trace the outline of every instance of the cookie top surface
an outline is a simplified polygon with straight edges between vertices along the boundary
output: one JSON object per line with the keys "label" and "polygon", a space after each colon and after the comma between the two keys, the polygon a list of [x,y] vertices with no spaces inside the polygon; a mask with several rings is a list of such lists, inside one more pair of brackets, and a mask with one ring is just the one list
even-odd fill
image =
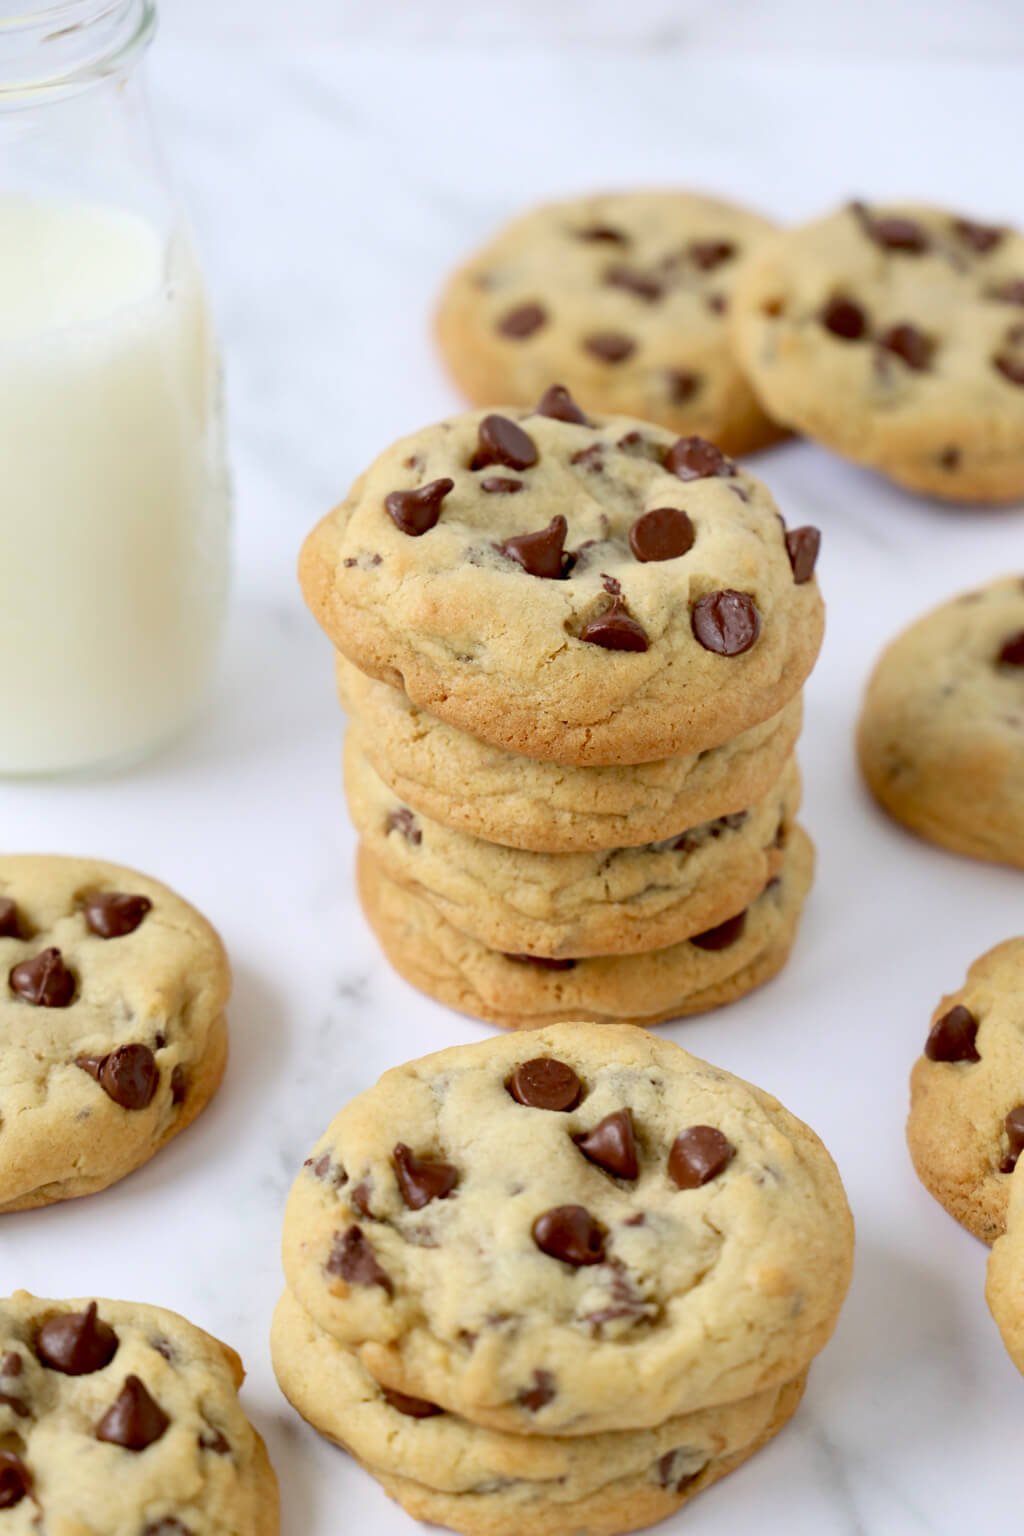
{"label": "cookie top surface", "polygon": [[923,1053],[913,1069],[908,1139],[915,1164],[924,1183],[958,1220],[981,1239],[990,1243],[1004,1231],[1011,1176],[1024,1145],[1024,939],[1011,939],[974,961],[963,988],[943,999],[935,1011]]}
{"label": "cookie top surface", "polygon": [[205,1056],[213,1029],[221,1020],[230,987],[228,963],[216,932],[196,910],[162,884],[142,874],[100,861],[54,856],[0,856],[0,1205],[12,1204],[33,1192],[118,1165],[134,1166],[139,1148],[162,1140],[188,1106],[191,1071]]}
{"label": "cookie top surface", "polygon": [[1019,1163],[1011,1181],[1006,1231],[995,1243],[989,1262],[986,1287],[987,1300],[1008,1352],[1020,1371],[1024,1373],[1024,1163]]}
{"label": "cookie top surface", "polygon": [[1024,577],[1015,574],[956,597],[918,620],[894,640],[881,656],[868,686],[858,731],[861,764],[875,795],[894,816],[931,839],[973,856],[1024,866]]}
{"label": "cookie top surface", "polygon": [[735,452],[750,451],[778,434],[757,404],[733,357],[727,319],[730,296],[746,258],[774,227],[757,214],[713,198],[673,191],[645,191],[585,197],[542,206],[514,220],[449,280],[438,313],[439,338],[453,376],[476,404],[500,399],[526,406],[556,377],[601,410],[643,417],[678,431],[702,433]]}
{"label": "cookie top surface", "polygon": [[504,750],[571,763],[639,762],[713,747],[777,713],[800,688],[820,647],[823,614],[813,570],[818,536],[809,530],[786,531],[768,490],[701,439],[684,439],[627,418],[556,419],[542,410],[582,413],[559,397],[537,411],[473,412],[425,429],[389,448],[306,541],[299,571],[310,607],[338,648],[366,672],[403,687],[414,703]]}
{"label": "cookie top surface", "polygon": [[874,466],[912,487],[956,500],[1012,500],[1024,493],[1024,238],[1013,229],[979,224],[944,209],[855,203],[807,225],[771,237],[754,256],[737,285],[733,309],[734,332],[741,358],[763,402],[782,420],[853,459]]}
{"label": "cookie top surface", "polygon": [[838,1174],[816,1136],[767,1095],[635,1028],[568,1024],[445,1051],[390,1072],[342,1111],[317,1145],[294,1187],[286,1215],[284,1254],[289,1287],[320,1327],[352,1346],[377,1378],[487,1425],[532,1433],[582,1433],[655,1424],[674,1414],[738,1399],[797,1374],[828,1339],[849,1279],[851,1224]]}
{"label": "cookie top surface", "polygon": [[261,1441],[243,1413],[236,1394],[244,1373],[235,1353],[175,1314],[156,1307],[120,1301],[45,1301],[21,1292],[0,1301],[0,1520],[5,1536],[35,1536],[41,1530],[64,1533],[104,1532],[114,1536],[274,1536],[278,1529],[276,1484]]}

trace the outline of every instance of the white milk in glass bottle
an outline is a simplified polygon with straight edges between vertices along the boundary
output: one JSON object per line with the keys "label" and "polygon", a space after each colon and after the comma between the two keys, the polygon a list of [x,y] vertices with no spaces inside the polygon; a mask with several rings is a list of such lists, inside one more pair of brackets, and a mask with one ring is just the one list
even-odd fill
{"label": "white milk in glass bottle", "polygon": [[39,79],[32,27],[24,26],[18,56],[0,54],[0,653],[6,658],[4,708],[0,715],[0,774],[53,773],[123,762],[164,741],[193,714],[206,689],[216,659],[226,588],[228,504],[217,369],[202,280],[187,235],[156,161],[136,63],[154,25],[149,0],[74,0],[70,6],[40,8],[41,25],[67,51],[55,76],[52,50],[43,53],[48,74]]}

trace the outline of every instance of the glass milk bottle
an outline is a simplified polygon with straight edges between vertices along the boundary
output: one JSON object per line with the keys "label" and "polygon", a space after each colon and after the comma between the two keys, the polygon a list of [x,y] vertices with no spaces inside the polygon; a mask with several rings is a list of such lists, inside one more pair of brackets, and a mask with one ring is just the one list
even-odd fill
{"label": "glass milk bottle", "polygon": [[201,274],[154,141],[141,65],[156,24],[153,0],[0,0],[0,646],[4,681],[0,719],[0,774],[48,774],[128,762],[170,737],[194,712],[212,675],[226,594],[229,513],[217,361]]}

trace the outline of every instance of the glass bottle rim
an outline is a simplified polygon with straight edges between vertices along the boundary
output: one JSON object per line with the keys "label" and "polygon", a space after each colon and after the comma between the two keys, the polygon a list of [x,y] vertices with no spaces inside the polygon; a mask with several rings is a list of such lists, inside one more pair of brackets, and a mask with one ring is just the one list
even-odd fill
{"label": "glass bottle rim", "polygon": [[40,104],[49,95],[75,92],[123,70],[151,41],[157,26],[157,0],[53,0],[33,7],[31,0],[0,0],[0,107]]}

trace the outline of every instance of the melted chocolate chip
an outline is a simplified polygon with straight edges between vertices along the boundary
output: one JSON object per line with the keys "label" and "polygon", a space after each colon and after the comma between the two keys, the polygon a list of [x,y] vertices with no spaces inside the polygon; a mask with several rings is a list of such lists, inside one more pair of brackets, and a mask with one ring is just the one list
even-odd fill
{"label": "melted chocolate chip", "polygon": [[360,1181],[352,1190],[349,1197],[352,1205],[363,1215],[369,1219],[376,1219],[370,1203],[372,1192],[372,1180],[368,1177]]}
{"label": "melted chocolate chip", "polygon": [[528,469],[537,463],[538,455],[534,442],[520,426],[508,418],[495,414],[490,414],[481,420],[478,430],[478,446],[470,465],[473,471],[492,465],[501,465],[518,470]]}
{"label": "melted chocolate chip", "polygon": [[222,1431],[214,1426],[208,1424],[198,1437],[198,1443],[201,1449],[217,1455],[226,1455],[230,1453],[231,1449],[230,1443]]}
{"label": "melted chocolate chip", "polygon": [[533,1373],[533,1386],[519,1390],[516,1399],[517,1403],[531,1412],[536,1413],[553,1401],[557,1394],[555,1379],[551,1372],[537,1368]]}
{"label": "melted chocolate chip", "polygon": [[993,366],[1008,382],[1018,387],[1024,387],[1024,359],[1009,353],[999,353],[993,359]]}
{"label": "melted chocolate chip", "polygon": [[521,1105],[549,1111],[566,1112],[575,1108],[583,1096],[583,1085],[575,1072],[569,1065],[554,1058],[540,1057],[520,1063],[506,1084],[507,1091]]}
{"label": "melted chocolate chip", "polygon": [[536,408],[536,414],[570,424],[589,425],[587,418],[565,387],[554,383],[545,392]]}
{"label": "melted chocolate chip", "polygon": [[705,951],[714,952],[724,950],[739,940],[745,930],[747,915],[745,910],[710,929],[691,937],[690,942]]}
{"label": "melted chocolate chip", "polygon": [[851,299],[837,295],[830,299],[821,314],[821,321],[824,328],[837,338],[848,341],[857,341],[863,338],[867,330],[867,317],[862,307]]}
{"label": "melted chocolate chip", "polygon": [[509,495],[519,493],[524,487],[525,483],[521,480],[508,477],[492,476],[483,478],[480,482],[480,489],[487,494],[504,494]]}
{"label": "melted chocolate chip", "polygon": [[986,225],[966,218],[958,218],[953,221],[952,229],[956,237],[978,254],[986,254],[997,246],[1004,238],[1006,232],[1002,227]]}
{"label": "melted chocolate chip", "polygon": [[935,350],[934,342],[913,324],[905,322],[890,327],[878,337],[878,345],[884,350],[897,356],[913,371],[928,371]]}
{"label": "melted chocolate chip", "polygon": [[130,1374],[126,1379],[121,1393],[96,1426],[95,1435],[101,1441],[118,1445],[133,1452],[141,1452],[161,1438],[171,1423],[169,1418],[151,1396],[140,1379]]}
{"label": "melted chocolate chip", "polygon": [[620,245],[626,245],[630,243],[629,236],[622,231],[610,225],[596,223],[574,231],[577,239],[587,242],[600,243],[612,243]]}
{"label": "melted chocolate chip", "polygon": [[1018,1105],[1005,1116],[1004,1127],[1008,1140],[1008,1153],[999,1164],[1002,1173],[1012,1173],[1015,1169],[1021,1153],[1024,1152],[1024,1105]]}
{"label": "melted chocolate chip", "polygon": [[975,1045],[979,1024],[972,1012],[962,1005],[956,1005],[932,1025],[925,1046],[925,1056],[934,1062],[953,1063],[964,1061],[976,1062],[981,1059]]}
{"label": "melted chocolate chip", "polygon": [[732,477],[737,473],[734,463],[713,444],[697,436],[679,438],[667,452],[664,460],[666,469],[684,481],[715,477]]}
{"label": "melted chocolate chip", "polygon": [[119,1339],[113,1328],[99,1319],[97,1303],[92,1301],[84,1312],[59,1314],[48,1319],[37,1332],[34,1342],[35,1355],[45,1367],[71,1377],[88,1375],[100,1370],[110,1363],[119,1348]]}
{"label": "melted chocolate chip", "polygon": [[430,1401],[415,1397],[381,1385],[379,1389],[382,1396],[389,1405],[402,1415],[416,1419],[426,1419],[444,1414],[444,1409]]}
{"label": "melted chocolate chip", "polygon": [[736,255],[736,245],[731,241],[710,239],[691,242],[688,248],[688,254],[691,261],[702,271],[713,270]]}
{"label": "melted chocolate chip", "polygon": [[338,1234],[326,1265],[328,1273],[337,1276],[351,1284],[364,1286],[377,1285],[389,1295],[393,1295],[393,1283],[378,1261],[372,1246],[358,1225],[351,1225],[344,1234]]}
{"label": "melted chocolate chip", "polygon": [[1024,278],[1012,278],[987,290],[986,296],[992,300],[1013,305],[1024,305]]}
{"label": "melted chocolate chip", "polygon": [[722,294],[713,294],[707,297],[706,304],[707,308],[713,313],[720,315],[727,313],[728,309],[728,300],[726,296]]}
{"label": "melted chocolate chip", "polygon": [[632,338],[619,332],[603,332],[591,334],[584,339],[582,345],[586,351],[599,360],[610,365],[615,365],[626,361],[634,352],[637,342]]}
{"label": "melted chocolate chip", "polygon": [[401,807],[388,813],[385,822],[385,829],[387,833],[396,832],[413,846],[420,846],[422,842],[422,831],[413,812],[408,807]]}
{"label": "melted chocolate chip", "polygon": [[559,958],[533,955],[525,953],[506,953],[505,958],[516,963],[533,965],[538,968],[553,971],[566,971],[574,969],[578,961],[571,958]]}
{"label": "melted chocolate chip", "polygon": [[580,632],[580,640],[614,651],[646,652],[649,647],[649,639],[641,624],[630,615],[623,598],[616,596],[610,606],[602,613],[588,622]]}
{"label": "melted chocolate chip", "polygon": [[576,1205],[566,1205],[549,1209],[535,1220],[532,1230],[534,1241],[538,1248],[547,1255],[575,1267],[583,1267],[602,1263],[605,1258],[603,1229],[584,1207]]}
{"label": "melted chocolate chip", "polygon": [[543,579],[564,579],[571,567],[571,562],[565,554],[564,549],[568,523],[563,515],[557,514],[546,528],[532,532],[510,537],[497,546],[502,554],[515,561],[528,575]]}
{"label": "melted chocolate chip", "polygon": [[720,1130],[706,1125],[697,1125],[683,1130],[676,1138],[669,1154],[668,1173],[679,1189],[690,1190],[703,1186],[721,1174],[735,1155],[735,1148]]}
{"label": "melted chocolate chip", "polygon": [[607,269],[604,280],[607,285],[620,288],[649,303],[656,302],[662,298],[664,290],[662,281],[650,274],[624,264],[620,264]]}
{"label": "melted chocolate chip", "polygon": [[32,1490],[32,1477],[25,1464],[14,1452],[0,1451],[0,1511],[17,1506]]}
{"label": "melted chocolate chip", "polygon": [[664,507],[650,510],[636,519],[629,531],[629,544],[634,557],[641,562],[658,562],[676,558],[688,552],[693,546],[696,535],[692,521],[683,509]]}
{"label": "melted chocolate chip", "polygon": [[153,1053],[148,1046],[136,1043],[120,1046],[105,1057],[78,1057],[75,1064],[93,1077],[110,1099],[127,1111],[140,1111],[148,1107],[156,1094],[160,1079],[160,1072]]}
{"label": "melted chocolate chip", "polygon": [[761,623],[759,612],[752,598],[747,594],[731,590],[708,593],[694,605],[691,616],[691,626],[695,637],[703,648],[715,654],[731,657],[742,654],[752,648],[760,635]]}
{"label": "melted chocolate chip", "polygon": [[20,930],[17,905],[14,901],[6,897],[0,897],[0,937],[19,938]]}
{"label": "melted chocolate chip", "polygon": [[453,1166],[442,1162],[418,1158],[406,1144],[397,1143],[393,1152],[393,1162],[400,1191],[404,1202],[409,1209],[420,1210],[435,1199],[447,1199],[459,1182],[458,1170]]}
{"label": "melted chocolate chip", "polygon": [[543,306],[538,303],[525,303],[506,312],[499,321],[497,327],[501,334],[511,339],[525,339],[531,336],[544,326],[547,320],[547,313]]}
{"label": "melted chocolate chip", "polygon": [[184,1104],[188,1093],[188,1075],[183,1065],[179,1063],[173,1067],[171,1078],[171,1100],[173,1106],[178,1107]]}
{"label": "melted chocolate chip", "polygon": [[664,463],[665,452],[664,447],[639,431],[631,430],[622,436],[617,442],[616,447],[628,456],[660,465]]}
{"label": "melted chocolate chip", "polygon": [[23,1367],[21,1356],[17,1353],[12,1351],[0,1356],[0,1376],[10,1378],[16,1378],[21,1375]]}
{"label": "melted chocolate chip", "polygon": [[14,966],[9,974],[10,989],[31,1005],[49,1008],[65,1008],[73,1001],[76,988],[75,978],[64,962],[60,950],[52,946],[45,949],[35,956]]}
{"label": "melted chocolate chip", "polygon": [[666,370],[665,379],[667,396],[670,402],[677,405],[682,405],[693,399],[701,387],[702,379],[700,375],[688,370]]}
{"label": "melted chocolate chip", "polygon": [[613,1112],[601,1120],[590,1132],[572,1137],[585,1158],[616,1177],[627,1180],[635,1180],[639,1174],[639,1165],[631,1112],[628,1108]]}
{"label": "melted chocolate chip", "polygon": [[1017,668],[1024,667],[1024,628],[1007,637],[1001,647],[997,658],[1000,665]]}
{"label": "melted chocolate chip", "polygon": [[571,456],[569,461],[571,465],[582,465],[587,469],[597,473],[603,472],[603,463],[605,448],[605,444],[601,442],[594,442],[584,449],[579,450]]}
{"label": "melted chocolate chip", "polygon": [[454,480],[444,477],[427,483],[416,489],[394,491],[385,496],[385,508],[399,530],[410,537],[418,537],[433,529],[440,517],[444,500],[454,488]]}
{"label": "melted chocolate chip", "polygon": [[91,892],[84,897],[83,904],[86,923],[92,933],[104,939],[114,939],[129,935],[137,929],[152,908],[152,901],[145,896],[114,892]]}
{"label": "melted chocolate chip", "polygon": [[854,210],[866,235],[875,243],[884,249],[905,254],[922,254],[929,248],[930,242],[926,231],[914,220],[899,216],[875,216],[862,204],[854,204]]}
{"label": "melted chocolate chip", "polygon": [[809,525],[788,531],[785,535],[785,542],[795,584],[803,584],[812,579],[820,550],[821,538],[820,530]]}
{"label": "melted chocolate chip", "polygon": [[0,1391],[0,1407],[7,1407],[19,1418],[29,1418],[31,1414],[29,1408],[21,1398]]}

